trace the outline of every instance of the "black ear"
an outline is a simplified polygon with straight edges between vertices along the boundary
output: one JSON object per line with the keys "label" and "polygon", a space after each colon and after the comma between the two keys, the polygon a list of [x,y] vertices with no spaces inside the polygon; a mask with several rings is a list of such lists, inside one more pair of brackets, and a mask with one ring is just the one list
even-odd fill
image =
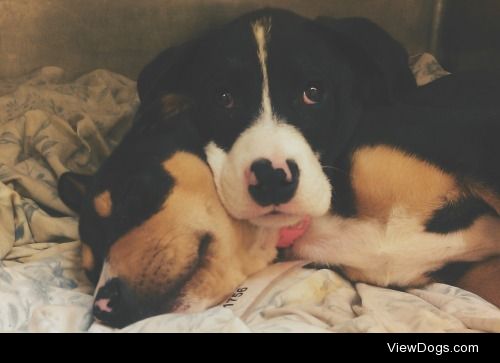
{"label": "black ear", "polygon": [[58,182],[58,192],[61,199],[66,205],[74,211],[78,213],[80,212],[81,207],[84,196],[88,188],[93,177],[90,175],[79,174],[71,172],[67,172],[62,174]]}
{"label": "black ear", "polygon": [[167,49],[162,52],[147,65],[141,72],[139,76],[137,86],[140,99],[142,103],[148,103],[162,94],[169,93],[174,93],[178,91],[180,77],[185,69],[192,60],[200,40],[194,40],[184,44]]}
{"label": "black ear", "polygon": [[315,22],[322,28],[332,45],[340,49],[348,58],[358,76],[358,80],[363,88],[363,98],[367,99],[372,102],[382,102],[391,101],[416,88],[416,82],[408,63],[408,53],[402,45],[376,24],[365,18],[352,18],[336,19],[325,17],[318,17]]}

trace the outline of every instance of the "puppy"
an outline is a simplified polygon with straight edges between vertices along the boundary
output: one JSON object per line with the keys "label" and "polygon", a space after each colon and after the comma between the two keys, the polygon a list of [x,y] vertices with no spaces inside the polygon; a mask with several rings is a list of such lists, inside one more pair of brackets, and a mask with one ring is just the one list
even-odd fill
{"label": "puppy", "polygon": [[[238,220],[246,220],[257,226],[275,228],[296,223],[310,226],[292,248],[296,256],[340,267],[350,279],[385,286],[409,287],[428,283],[449,264],[478,262],[500,255],[500,144],[497,139],[500,134],[500,79],[476,74],[451,75],[418,89],[407,63],[408,55],[403,47],[377,26],[365,19],[318,19],[313,21],[284,10],[264,9],[244,16],[191,42],[164,51],[145,68],[139,79],[138,87],[143,109],[163,95],[172,92],[186,94],[194,100],[193,123],[200,135],[221,201],[229,213]],[[495,278],[481,277],[480,285],[494,283]],[[460,273],[444,281],[458,281]]]}
{"label": "puppy", "polygon": [[165,95],[135,124],[94,176],[86,176],[70,173],[63,174],[59,182],[59,193],[64,202],[80,214],[79,230],[82,242],[82,262],[92,280],[97,283],[93,312],[97,320],[114,327],[122,327],[141,319],[161,313],[200,311],[221,302],[248,276],[269,264],[276,256],[277,230],[258,229],[243,221],[236,220],[227,213],[218,197],[211,172],[205,161],[198,133],[190,124],[191,103],[178,95]]}

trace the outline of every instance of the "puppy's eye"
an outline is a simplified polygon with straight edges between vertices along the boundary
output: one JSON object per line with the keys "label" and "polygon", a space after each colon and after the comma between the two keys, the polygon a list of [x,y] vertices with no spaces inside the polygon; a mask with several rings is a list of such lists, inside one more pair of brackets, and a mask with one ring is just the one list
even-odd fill
{"label": "puppy's eye", "polygon": [[220,105],[227,109],[229,109],[233,107],[234,105],[234,99],[231,93],[227,91],[223,91],[218,94],[218,101]]}
{"label": "puppy's eye", "polygon": [[311,105],[316,104],[322,101],[323,100],[324,92],[320,87],[321,86],[312,84],[307,86],[303,92],[303,102],[307,105]]}

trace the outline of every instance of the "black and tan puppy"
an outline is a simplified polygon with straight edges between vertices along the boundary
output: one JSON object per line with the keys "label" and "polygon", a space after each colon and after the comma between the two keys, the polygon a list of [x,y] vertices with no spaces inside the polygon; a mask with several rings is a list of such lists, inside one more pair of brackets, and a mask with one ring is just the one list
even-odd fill
{"label": "black and tan puppy", "polygon": [[[500,254],[500,78],[475,74],[451,75],[418,89],[407,64],[408,55],[403,47],[377,26],[365,19],[320,19],[313,21],[283,10],[266,9],[245,15],[199,39],[165,51],[146,67],[139,80],[139,91],[144,108],[164,93],[179,92],[191,96],[197,106],[193,113],[193,123],[200,133],[221,200],[231,215],[259,226],[279,227],[312,218],[309,230],[292,248],[297,256],[341,267],[350,279],[386,286],[416,286],[432,281],[432,274],[451,263],[480,261]],[[477,284],[497,284],[498,276],[487,276]]]}
{"label": "black and tan puppy", "polygon": [[[121,327],[152,315],[174,311],[179,312],[200,311],[222,301],[249,275],[264,268],[276,255],[276,232],[259,230],[245,222],[235,220],[227,214],[218,197],[211,172],[205,161],[198,133],[190,125],[190,106],[187,100],[174,95],[166,95],[150,107],[155,119],[143,119],[136,123],[111,155],[93,177],[67,173],[62,176],[59,183],[59,191],[63,200],[80,214],[79,230],[83,246],[83,265],[97,285],[93,312],[97,319],[112,326]],[[144,112],[141,117],[149,117]]]}

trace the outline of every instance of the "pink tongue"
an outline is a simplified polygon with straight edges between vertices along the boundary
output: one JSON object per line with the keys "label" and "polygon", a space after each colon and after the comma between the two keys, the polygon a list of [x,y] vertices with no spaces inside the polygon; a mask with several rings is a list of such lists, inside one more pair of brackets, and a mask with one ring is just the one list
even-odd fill
{"label": "pink tongue", "polygon": [[291,246],[295,240],[299,238],[305,233],[308,228],[310,224],[310,217],[306,217],[302,220],[293,226],[285,227],[281,228],[279,234],[279,239],[277,245],[278,248],[286,248]]}

